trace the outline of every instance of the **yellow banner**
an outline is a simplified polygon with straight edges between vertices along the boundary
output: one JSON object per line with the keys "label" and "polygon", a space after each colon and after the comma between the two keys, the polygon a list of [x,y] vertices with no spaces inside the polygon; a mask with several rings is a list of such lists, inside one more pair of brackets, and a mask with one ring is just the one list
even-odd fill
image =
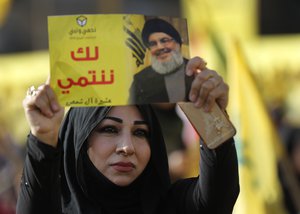
{"label": "yellow banner", "polygon": [[118,105],[124,105],[128,104],[129,94],[129,90],[135,74],[148,66],[150,61],[147,57],[149,55],[148,50],[142,41],[141,34],[143,26],[147,17],[143,15],[113,14],[105,15],[81,15],[59,16],[48,16],[49,45],[51,74],[51,85],[58,97],[60,104],[64,106],[95,106]]}
{"label": "yellow banner", "polygon": [[231,43],[228,50],[228,82],[231,87],[230,94],[229,113],[233,122],[236,126],[237,130],[237,134],[235,138],[239,162],[240,189],[241,189],[239,197],[235,207],[235,213],[252,214],[252,213],[259,214],[271,213],[274,214],[282,214],[286,213],[283,205],[281,185],[277,175],[277,159],[282,153],[281,143],[270,118],[255,82],[239,42],[236,40]]}

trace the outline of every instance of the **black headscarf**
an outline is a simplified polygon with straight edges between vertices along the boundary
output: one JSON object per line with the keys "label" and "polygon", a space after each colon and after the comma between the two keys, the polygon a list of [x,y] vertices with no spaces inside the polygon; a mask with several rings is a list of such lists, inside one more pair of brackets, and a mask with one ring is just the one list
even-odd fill
{"label": "black headscarf", "polygon": [[131,200],[126,202],[128,206],[124,208],[129,210],[139,208],[146,214],[151,214],[156,213],[160,202],[164,200],[170,183],[166,150],[159,123],[150,105],[136,105],[143,118],[149,125],[150,134],[149,139],[151,154],[150,160],[146,168],[140,177],[127,187],[118,187],[105,178],[91,163],[86,153],[86,145],[87,139],[92,131],[105,117],[112,107],[89,107],[71,108],[65,118],[60,131],[59,140],[62,146],[63,151],[62,170],[62,184],[63,206],[64,212],[71,213],[109,213],[101,204],[105,204],[106,208],[118,204],[122,207],[122,201],[124,202],[124,195]]}

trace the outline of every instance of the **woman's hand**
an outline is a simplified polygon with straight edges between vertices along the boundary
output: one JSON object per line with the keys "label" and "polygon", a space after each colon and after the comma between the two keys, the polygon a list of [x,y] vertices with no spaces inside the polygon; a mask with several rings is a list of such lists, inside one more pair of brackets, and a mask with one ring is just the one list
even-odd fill
{"label": "woman's hand", "polygon": [[36,91],[33,87],[28,91],[26,96],[23,101],[23,106],[25,113],[26,117],[30,127],[31,133],[35,136],[41,141],[45,143],[54,147],[57,147],[59,129],[64,115],[64,108],[60,106],[58,102],[55,94],[53,90],[48,84],[41,85]]}
{"label": "woman's hand", "polygon": [[191,89],[189,95],[189,99],[194,103],[196,107],[204,107],[205,110],[208,111],[210,110],[215,102],[217,102],[221,109],[224,111],[228,104],[228,97],[229,89],[228,85],[224,82],[222,76],[218,75],[216,71],[208,69],[206,66],[206,62],[200,57],[195,57],[188,61],[186,70],[186,74],[190,76],[195,74],[195,78],[192,84]]}

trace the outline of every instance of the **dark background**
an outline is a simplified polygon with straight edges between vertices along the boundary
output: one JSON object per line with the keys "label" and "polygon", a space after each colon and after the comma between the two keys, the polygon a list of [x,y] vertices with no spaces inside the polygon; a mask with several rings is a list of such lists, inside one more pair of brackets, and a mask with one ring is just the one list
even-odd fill
{"label": "dark background", "polygon": [[259,33],[262,35],[274,35],[279,34],[277,35],[300,33],[300,0],[260,0],[258,5],[259,7]]}
{"label": "dark background", "polygon": [[5,53],[36,50],[48,48],[47,15],[79,14],[120,13],[133,13],[151,15],[180,16],[180,0],[113,0],[109,1],[105,0],[49,0],[45,1],[35,0],[14,0],[12,3],[12,8],[4,25],[0,29],[0,53]]}
{"label": "dark background", "polygon": [[[45,1],[35,0],[13,0],[12,7],[5,23],[0,29],[0,53],[5,53],[48,49],[47,24],[47,15],[82,14],[86,13],[90,14],[105,13],[135,13],[148,15],[181,16],[180,0],[115,0],[111,1],[103,0],[49,0]],[[300,33],[300,0],[258,0],[258,34],[263,35],[284,35]]]}

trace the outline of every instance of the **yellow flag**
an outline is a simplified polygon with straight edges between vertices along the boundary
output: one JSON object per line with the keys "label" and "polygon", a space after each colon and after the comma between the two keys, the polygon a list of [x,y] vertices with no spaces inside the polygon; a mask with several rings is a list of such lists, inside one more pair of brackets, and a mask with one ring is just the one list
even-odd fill
{"label": "yellow flag", "polygon": [[0,27],[4,24],[6,17],[10,10],[11,5],[11,1],[9,0],[0,0]]}
{"label": "yellow flag", "polygon": [[230,86],[230,99],[229,112],[232,121],[237,128],[236,145],[238,152],[240,183],[240,194],[235,207],[235,213],[250,214],[262,214],[266,213],[279,214],[285,213],[282,201],[282,193],[277,173],[277,168],[276,145],[280,144],[278,136],[274,128],[260,95],[240,47],[238,43],[236,42],[231,44],[228,53],[228,82]]}

